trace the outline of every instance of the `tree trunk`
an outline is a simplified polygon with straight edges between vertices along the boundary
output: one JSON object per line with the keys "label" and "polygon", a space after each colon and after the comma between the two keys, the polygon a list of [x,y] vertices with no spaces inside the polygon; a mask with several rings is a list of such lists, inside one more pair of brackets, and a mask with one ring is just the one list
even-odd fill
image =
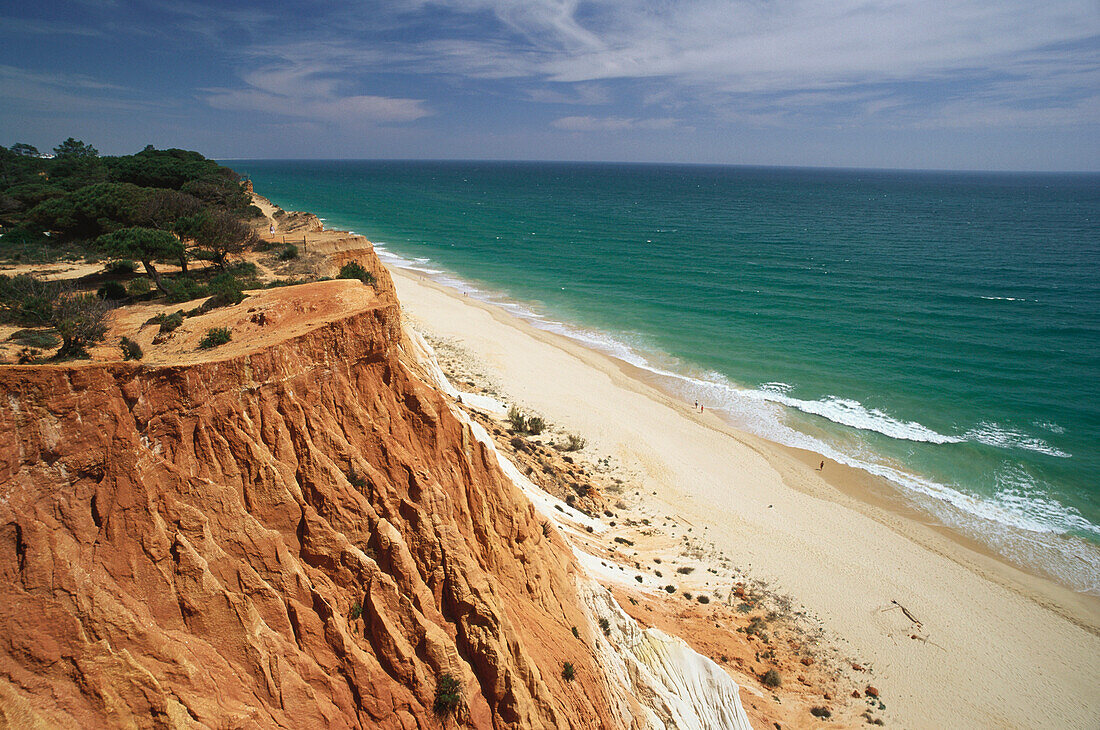
{"label": "tree trunk", "polygon": [[166,295],[167,291],[161,281],[160,275],[153,266],[152,261],[143,259],[142,262],[149,276],[152,278],[157,289]]}

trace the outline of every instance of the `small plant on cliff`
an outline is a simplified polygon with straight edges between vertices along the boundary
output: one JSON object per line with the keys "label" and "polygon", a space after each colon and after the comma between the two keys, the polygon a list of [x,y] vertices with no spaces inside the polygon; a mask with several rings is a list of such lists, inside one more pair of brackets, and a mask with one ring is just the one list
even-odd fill
{"label": "small plant on cliff", "polygon": [[610,621],[605,617],[599,618],[599,625],[602,631],[605,635],[609,635],[610,629]]}
{"label": "small plant on cliff", "polygon": [[578,451],[582,449],[586,446],[586,440],[583,438],[574,434],[568,434],[566,442],[562,447],[562,450],[569,452]]}
{"label": "small plant on cliff", "polygon": [[667,593],[672,594],[676,592],[676,587],[672,585],[666,585],[664,589]]}
{"label": "small plant on cliff", "polygon": [[515,406],[512,406],[508,413],[508,419],[513,431],[519,433],[523,433],[527,431],[528,425],[528,420],[526,415]]}
{"label": "small plant on cliff", "polygon": [[571,627],[572,634],[573,634],[575,638],[580,639],[579,631],[578,630],[576,626]]}
{"label": "small plant on cliff", "polygon": [[545,537],[549,537],[551,532],[551,525],[549,521],[544,521],[542,524],[542,532]]}
{"label": "small plant on cliff", "polygon": [[143,351],[137,342],[127,337],[123,337],[120,342],[120,346],[125,360],[139,360],[143,358]]}
{"label": "small plant on cliff", "polygon": [[360,618],[362,614],[363,610],[362,605],[358,602],[352,603],[349,613],[349,620],[354,621]]}
{"label": "small plant on cliff", "polygon": [[573,664],[570,662],[564,662],[561,674],[564,680],[570,682],[575,678],[575,670]]}
{"label": "small plant on cliff", "polygon": [[167,314],[161,313],[148,320],[145,324],[159,324],[158,334],[166,334],[172,332],[183,324],[184,318],[183,310],[179,310],[171,314]]}
{"label": "small plant on cliff", "polygon": [[228,343],[231,338],[231,329],[224,327],[209,328],[199,344],[200,349],[208,349]]}
{"label": "small plant on cliff", "polygon": [[816,717],[826,719],[831,717],[832,713],[828,708],[820,706],[816,706],[810,709],[810,714]]}
{"label": "small plant on cliff", "polygon": [[353,469],[348,472],[347,478],[350,484],[358,489],[364,489],[367,485],[367,481],[365,477]]}
{"label": "small plant on cliff", "polygon": [[297,259],[299,255],[299,249],[294,245],[292,244],[285,247],[278,255],[278,259],[282,261]]}
{"label": "small plant on cliff", "polygon": [[348,262],[342,266],[337,277],[343,279],[357,279],[370,286],[374,286],[376,282],[374,275],[357,262]]}
{"label": "small plant on cliff", "polygon": [[538,435],[542,433],[546,425],[544,419],[534,415],[527,420],[527,432],[533,435]]}
{"label": "small plant on cliff", "polygon": [[772,688],[778,688],[781,684],[781,677],[775,669],[770,669],[761,676],[761,682],[766,686]]}
{"label": "small plant on cliff", "polygon": [[433,708],[438,715],[447,715],[454,711],[461,700],[460,685],[459,681],[449,674],[444,674],[438,677]]}

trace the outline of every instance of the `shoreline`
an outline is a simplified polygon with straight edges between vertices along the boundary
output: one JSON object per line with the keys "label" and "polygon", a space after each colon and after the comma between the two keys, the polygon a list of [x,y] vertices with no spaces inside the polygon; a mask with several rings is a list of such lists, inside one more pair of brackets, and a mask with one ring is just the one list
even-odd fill
{"label": "shoreline", "polygon": [[[983,514],[957,501],[969,499],[969,494],[946,482],[940,483],[909,470],[905,464],[853,454],[793,425],[783,424],[782,429],[798,436],[792,440],[738,422],[734,416],[706,402],[708,416],[715,408],[719,419],[734,433],[750,436],[785,452],[814,454],[814,465],[824,460],[833,472],[842,470],[863,485],[858,491],[848,490],[860,502],[868,501],[866,494],[861,497],[857,492],[875,493],[876,503],[888,505],[887,512],[899,512],[1025,578],[1046,581],[1074,596],[1083,597],[1075,603],[1100,606],[1100,587],[1095,578],[1100,567],[1100,546],[1074,533],[1034,532],[1018,523]],[[673,366],[654,364],[653,353],[626,343],[611,334],[549,316],[537,310],[537,304],[514,300],[487,285],[464,280],[458,275],[389,250],[385,244],[371,244],[383,246],[378,254],[388,268],[427,280],[459,295],[466,302],[474,301],[502,311],[537,330],[560,337],[606,357],[623,368],[626,373],[662,393],[676,403],[687,404],[691,396],[684,394],[683,385],[711,383],[694,374],[680,372]],[[843,485],[854,480],[850,477],[844,478]],[[657,358],[667,356],[658,351]]]}
{"label": "shoreline", "polygon": [[[797,599],[820,618],[830,632],[862,656],[872,657],[880,672],[875,681],[888,688],[905,726],[936,726],[923,708],[932,700],[941,709],[943,722],[967,717],[979,725],[1017,722],[997,713],[1011,705],[1032,718],[1041,701],[1099,703],[1088,688],[1100,680],[1100,600],[1019,570],[973,541],[892,498],[885,479],[827,460],[824,475],[813,468],[822,457],[737,430],[712,413],[699,414],[647,381],[642,370],[559,334],[541,329],[499,306],[470,297],[415,272],[388,264],[405,311],[439,336],[458,337],[503,381],[504,390],[514,400],[591,439],[594,451],[616,454],[640,474],[650,500],[683,516],[729,554],[742,556],[752,572]],[[637,453],[622,436],[632,428],[619,422],[627,412],[643,413],[669,427],[669,439],[698,455],[698,465],[689,454]],[[930,628],[934,649],[915,657],[902,638],[905,628],[889,613],[893,601],[910,607]],[[1071,672],[1021,704],[1019,688],[1063,665]],[[551,360],[561,377],[567,367],[579,374],[575,388],[548,387],[546,367]],[[694,479],[730,479],[733,489],[691,486]],[[724,458],[737,461],[759,480],[729,473]],[[997,701],[978,703],[974,695],[996,687]],[[1063,716],[1060,726],[1078,726],[1084,715]],[[1011,666],[992,667],[1008,653],[1016,658]],[[665,441],[661,428],[646,436]],[[624,401],[610,406],[600,408],[600,400]],[[955,656],[949,662],[936,653]]]}

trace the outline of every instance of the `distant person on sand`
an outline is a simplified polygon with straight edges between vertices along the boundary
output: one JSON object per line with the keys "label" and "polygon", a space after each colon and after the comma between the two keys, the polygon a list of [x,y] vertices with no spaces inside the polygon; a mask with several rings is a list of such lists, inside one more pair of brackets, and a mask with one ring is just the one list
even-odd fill
{"label": "distant person on sand", "polygon": [[695,402],[695,408],[697,409],[699,408],[699,404],[697,400]]}
{"label": "distant person on sand", "polygon": [[823,461],[821,461],[819,466],[818,471],[823,471],[823,469],[825,462]]}

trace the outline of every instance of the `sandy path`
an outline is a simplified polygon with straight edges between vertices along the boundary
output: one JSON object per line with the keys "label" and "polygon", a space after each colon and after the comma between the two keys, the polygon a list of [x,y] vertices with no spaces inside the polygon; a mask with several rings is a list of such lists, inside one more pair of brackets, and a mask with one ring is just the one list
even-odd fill
{"label": "sandy path", "polygon": [[[633,377],[616,362],[567,339],[538,330],[506,313],[395,269],[394,278],[403,308],[432,335],[455,339],[480,358],[479,366],[511,397],[555,423],[587,436],[591,450],[613,455],[640,474],[638,486],[660,508],[685,519],[739,565],[808,608],[838,640],[841,650],[870,661],[871,679],[887,699],[891,723],[913,728],[1012,727],[1097,728],[1100,715],[1100,604],[999,564],[916,522],[856,501],[825,481],[789,451],[730,429],[709,414],[697,414]],[[902,604],[923,624],[919,631],[892,601]]]}

